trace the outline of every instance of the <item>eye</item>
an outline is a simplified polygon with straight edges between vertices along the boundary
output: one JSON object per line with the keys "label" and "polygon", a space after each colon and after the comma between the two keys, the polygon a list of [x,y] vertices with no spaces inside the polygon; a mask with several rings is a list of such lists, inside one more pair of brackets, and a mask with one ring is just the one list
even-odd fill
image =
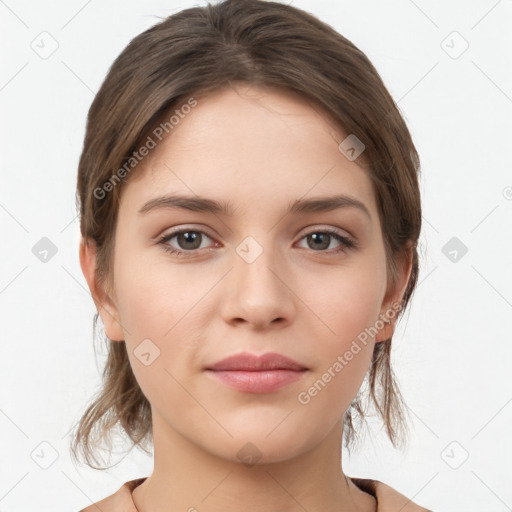
{"label": "eye", "polygon": [[[197,250],[206,248],[203,244],[204,238],[213,239],[203,231],[191,229],[181,229],[165,235],[159,238],[158,242],[166,252],[181,257],[189,257],[193,256]],[[301,241],[305,239],[309,248],[316,252],[338,253],[347,251],[349,249],[358,247],[356,241],[349,237],[342,235],[335,230],[331,229],[324,229],[320,230],[312,231],[301,238]],[[330,251],[325,251],[331,244],[333,240],[338,241],[339,245]],[[178,247],[168,244],[172,239],[176,239]]]}
{"label": "eye", "polygon": [[[163,236],[157,242],[162,245],[164,250],[169,253],[185,257],[190,256],[186,253],[192,253],[197,250],[205,247],[201,247],[202,243],[204,237],[211,239],[205,232],[199,230],[187,229],[183,229]],[[168,244],[171,240],[176,238],[178,248]]]}
{"label": "eye", "polygon": [[331,252],[322,250],[328,248],[333,240],[337,240],[339,242],[339,246],[335,248],[332,252],[336,253],[343,252],[349,249],[358,247],[354,239],[342,235],[335,230],[331,229],[324,229],[313,231],[305,235],[302,239],[306,239],[308,248],[312,248],[315,252]]}

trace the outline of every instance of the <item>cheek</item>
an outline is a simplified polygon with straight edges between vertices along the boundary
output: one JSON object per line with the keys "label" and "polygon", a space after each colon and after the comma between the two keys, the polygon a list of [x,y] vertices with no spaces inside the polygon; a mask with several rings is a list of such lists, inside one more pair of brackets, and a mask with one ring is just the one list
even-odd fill
{"label": "cheek", "polygon": [[385,267],[378,262],[369,257],[357,265],[349,266],[330,271],[323,276],[315,276],[315,280],[307,280],[303,287],[303,295],[305,302],[316,315],[323,333],[323,346],[327,347],[329,351],[336,351],[343,350],[344,346],[366,329],[375,324],[379,315],[386,283]]}
{"label": "cheek", "polygon": [[328,302],[323,312],[325,321],[334,332],[329,332],[318,338],[315,353],[317,361],[313,374],[301,389],[297,402],[306,408],[309,420],[318,428],[322,428],[322,424],[329,425],[341,418],[355,397],[368,371],[373,353],[375,332],[371,330],[378,318],[378,304],[375,287],[371,282],[365,287],[360,280],[356,289],[348,286],[331,295],[332,302]]}
{"label": "cheek", "polygon": [[160,255],[156,255],[155,250],[145,258],[141,255],[138,259],[125,258],[117,263],[116,284],[116,294],[119,298],[118,308],[121,319],[128,332],[127,336],[134,343],[145,338],[153,338],[162,342],[171,338],[176,331],[181,330],[186,323],[187,318],[204,298],[205,294],[212,285],[215,275],[205,279],[185,273],[179,265],[168,262]]}
{"label": "cheek", "polygon": [[196,336],[190,331],[190,318],[196,319],[194,305],[198,303],[205,292],[201,287],[195,287],[175,270],[156,262],[132,261],[126,259],[117,266],[116,285],[117,306],[124,330],[126,347],[134,374],[141,388],[150,401],[154,398],[176,391],[173,376],[181,382],[186,381],[187,376],[185,370],[193,364],[192,357],[195,352]]}
{"label": "cheek", "polygon": [[366,347],[363,347],[359,353],[353,355],[350,362],[342,357],[342,363],[335,358],[320,372],[300,391],[297,398],[298,405],[302,426],[306,431],[327,433],[341,420],[353,401],[359,390],[366,374],[371,356],[373,345],[369,343]]}
{"label": "cheek", "polygon": [[305,392],[304,400],[298,403],[315,402],[312,409],[318,407],[318,413],[324,415],[320,412],[330,403],[337,405],[336,409],[341,414],[346,410],[355,396],[369,368],[374,346],[375,328],[379,315],[385,283],[385,267],[369,260],[357,269],[353,267],[338,270],[337,275],[330,275],[328,280],[323,281],[323,287],[319,286],[322,280],[316,282],[316,287],[309,287],[308,300],[311,310],[318,312],[319,321],[314,320],[317,325],[316,330],[318,340],[315,351],[318,363],[313,376],[307,384],[309,388],[302,388]]}

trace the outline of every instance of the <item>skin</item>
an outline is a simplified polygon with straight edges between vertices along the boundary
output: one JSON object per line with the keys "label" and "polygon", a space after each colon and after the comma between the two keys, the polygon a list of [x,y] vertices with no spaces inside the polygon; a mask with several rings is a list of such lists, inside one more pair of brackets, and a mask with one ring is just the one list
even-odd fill
{"label": "skin", "polygon": [[[312,400],[303,406],[296,397],[311,386],[348,349],[359,334],[402,298],[411,270],[411,257],[400,259],[395,287],[387,282],[384,246],[376,200],[367,171],[341,154],[337,145],[348,135],[328,121],[328,116],[295,93],[240,84],[198,98],[198,104],[141,163],[123,191],[115,236],[113,287],[109,294],[96,282],[94,245],[80,244],[80,264],[110,340],[125,341],[133,371],[153,410],[154,472],[132,494],[139,512],[189,510],[215,512],[243,508],[251,512],[343,510],[375,511],[376,499],[358,489],[343,473],[341,455],[342,419],[368,371],[374,345],[390,337],[395,323],[386,324]],[[246,393],[228,387],[203,372],[204,366],[243,351],[259,354],[278,351],[309,368],[302,379],[274,392],[262,394]],[[232,203],[236,216],[172,209],[155,210],[142,215],[137,212],[146,201],[169,192],[201,196]],[[365,203],[371,217],[353,207],[328,212],[285,214],[290,201],[334,194],[346,193]],[[166,244],[194,255],[182,258],[165,252],[157,240],[174,228],[205,231],[198,249],[175,237]],[[320,232],[329,227],[358,241],[359,246],[335,253],[341,244],[333,237],[319,250],[306,235]],[[146,367],[133,352],[145,338],[160,349],[160,356]],[[250,235],[264,251],[250,264],[235,250]],[[252,466],[243,464],[237,454],[249,441],[256,446],[261,458]]]}

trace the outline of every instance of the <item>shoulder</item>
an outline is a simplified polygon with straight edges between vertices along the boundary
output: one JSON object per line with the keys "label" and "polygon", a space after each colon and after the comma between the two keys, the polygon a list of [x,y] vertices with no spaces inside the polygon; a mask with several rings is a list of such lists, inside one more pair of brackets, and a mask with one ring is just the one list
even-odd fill
{"label": "shoulder", "polygon": [[377,508],[378,512],[395,512],[399,510],[401,512],[434,512],[415,503],[407,497],[388,485],[378,480],[357,478],[351,477],[350,479],[362,490],[376,498],[377,502]]}
{"label": "shoulder", "polygon": [[[398,510],[401,512],[434,512],[430,510],[420,506],[405,496],[386,484],[378,480],[350,477],[350,480],[360,489],[376,498],[378,506],[378,512],[395,512]],[[132,491],[139,485],[145,481],[147,477],[143,477],[126,482],[113,494],[100,501],[80,510],[79,512],[137,512],[132,496]]]}
{"label": "shoulder", "polygon": [[138,512],[132,498],[132,491],[146,479],[146,477],[125,482],[116,492],[100,501],[80,510],[79,512]]}

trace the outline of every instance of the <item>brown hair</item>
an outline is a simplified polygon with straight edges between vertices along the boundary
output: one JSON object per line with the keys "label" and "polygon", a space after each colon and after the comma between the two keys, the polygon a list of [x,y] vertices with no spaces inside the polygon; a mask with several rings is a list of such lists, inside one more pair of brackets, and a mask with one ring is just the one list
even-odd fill
{"label": "brown hair", "polygon": [[[297,92],[329,114],[343,130],[364,142],[364,155],[376,195],[385,247],[389,281],[394,284],[397,258],[406,251],[412,251],[413,267],[398,315],[402,315],[416,286],[418,271],[417,244],[421,227],[421,209],[418,183],[419,159],[410,134],[398,108],[369,59],[352,43],[329,26],[302,10],[276,2],[257,0],[227,0],[216,4],[187,9],[170,16],[134,38],[113,63],[89,110],[85,138],[78,170],[76,206],[80,208],[80,230],[86,242],[92,241],[97,247],[97,282],[109,293],[112,288],[112,261],[116,220],[128,162],[133,162],[133,154],[157,120],[194,94],[204,94],[239,81],[253,85],[278,87]],[[116,426],[121,426],[136,447],[152,441],[151,409],[133,374],[124,342],[111,342],[106,336],[107,356],[101,388],[81,418],[73,438],[72,454],[76,461],[79,448],[90,468],[105,469],[94,465],[96,450]],[[403,445],[407,427],[404,405],[391,368],[391,340],[376,343],[368,375],[369,398],[382,418],[393,446]],[[343,417],[345,445],[350,449],[356,437],[353,413],[365,421],[365,412],[360,391]],[[97,312],[92,323],[95,329],[98,318]]]}

